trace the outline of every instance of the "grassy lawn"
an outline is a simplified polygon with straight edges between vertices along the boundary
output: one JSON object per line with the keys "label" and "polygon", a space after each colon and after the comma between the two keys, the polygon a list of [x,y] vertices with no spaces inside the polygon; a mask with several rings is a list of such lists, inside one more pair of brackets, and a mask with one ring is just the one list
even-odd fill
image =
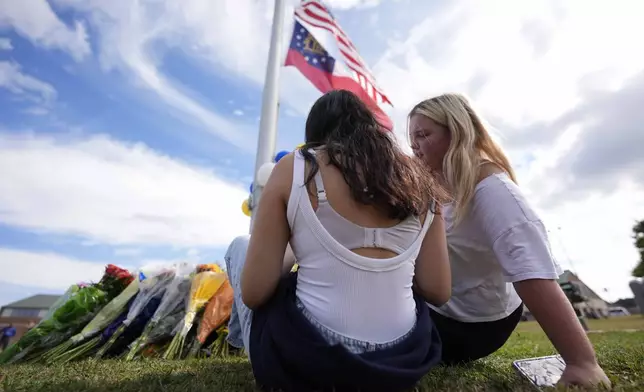
{"label": "grassy lawn", "polygon": [[[137,392],[142,391],[254,391],[253,377],[248,362],[242,358],[231,358],[224,360],[164,361],[154,360],[126,363],[115,361],[92,362],[88,361],[48,367],[37,365],[7,366],[0,369],[0,391],[45,391],[49,392],[86,391],[90,392],[99,391]],[[512,361],[518,359],[553,354],[554,350],[537,324],[533,322],[523,322],[505,347],[493,356],[464,367],[448,368],[439,367],[426,376],[419,385],[418,390],[430,391],[533,391],[530,386],[516,375],[511,365]],[[644,391],[644,316],[633,316],[607,320],[589,320],[589,329],[605,331],[590,334],[602,365],[618,391]]]}

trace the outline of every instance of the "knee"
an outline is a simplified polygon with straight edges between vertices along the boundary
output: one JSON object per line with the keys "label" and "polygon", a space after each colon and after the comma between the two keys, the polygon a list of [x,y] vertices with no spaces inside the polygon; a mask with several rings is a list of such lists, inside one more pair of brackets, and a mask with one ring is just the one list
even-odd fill
{"label": "knee", "polygon": [[239,251],[237,250],[242,249],[244,250],[248,248],[248,246],[250,239],[250,235],[244,235],[236,237],[229,246],[229,251]]}
{"label": "knee", "polygon": [[227,250],[225,258],[227,264],[234,259],[245,259],[245,255],[247,250],[250,239],[250,235],[242,235],[244,236],[239,236],[234,239],[230,244]]}

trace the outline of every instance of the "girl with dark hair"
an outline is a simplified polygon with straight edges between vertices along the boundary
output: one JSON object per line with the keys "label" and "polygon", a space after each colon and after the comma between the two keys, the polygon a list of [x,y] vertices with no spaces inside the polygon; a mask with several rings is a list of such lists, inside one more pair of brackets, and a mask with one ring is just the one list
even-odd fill
{"label": "girl with dark hair", "polygon": [[[306,145],[279,161],[263,191],[251,235],[235,239],[228,249],[226,260],[230,280],[235,290],[235,314],[230,325],[230,344],[247,349],[257,382],[262,387],[284,390],[400,390],[412,387],[426,372],[440,361],[441,344],[424,301],[440,306],[449,299],[451,280],[443,221],[435,207],[446,196],[421,162],[405,155],[357,96],[347,91],[338,90],[325,94],[312,107],[306,123]],[[289,274],[296,259],[299,271]]]}

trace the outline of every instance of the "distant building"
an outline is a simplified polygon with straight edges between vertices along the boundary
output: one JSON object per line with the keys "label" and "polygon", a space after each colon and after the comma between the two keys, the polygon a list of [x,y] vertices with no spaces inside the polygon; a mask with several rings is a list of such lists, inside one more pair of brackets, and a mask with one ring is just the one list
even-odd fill
{"label": "distant building", "polygon": [[611,304],[611,307],[620,307],[625,309],[631,314],[637,314],[641,313],[641,311],[638,306],[636,302],[635,298],[623,298]]}
{"label": "distant building", "polygon": [[609,315],[609,304],[575,275],[575,274],[568,270],[567,270],[559,277],[559,283],[576,282],[580,289],[582,295],[586,298],[585,302],[579,304],[575,304],[575,307],[581,311],[585,316],[593,318],[606,317]]}
{"label": "distant building", "polygon": [[[609,304],[574,274],[570,270],[565,270],[563,274],[559,277],[558,283],[562,283],[575,282],[579,287],[582,295],[586,298],[585,302],[573,305],[584,315],[589,318],[596,318],[607,317],[609,314]],[[533,319],[528,309],[524,307],[524,320],[528,320]]]}
{"label": "distant building", "polygon": [[12,323],[17,331],[14,341],[19,338],[29,329],[37,324],[47,313],[49,309],[56,301],[61,296],[53,295],[35,295],[6,305],[0,308],[0,328]]}

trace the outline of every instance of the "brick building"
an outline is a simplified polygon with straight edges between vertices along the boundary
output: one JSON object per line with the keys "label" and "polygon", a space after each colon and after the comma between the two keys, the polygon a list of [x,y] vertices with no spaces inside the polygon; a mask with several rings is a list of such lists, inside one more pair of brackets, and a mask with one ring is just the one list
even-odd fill
{"label": "brick building", "polygon": [[35,295],[0,307],[0,328],[12,323],[17,331],[16,336],[12,339],[11,343],[18,339],[30,328],[34,326],[47,314],[48,310],[60,296],[56,295]]}

